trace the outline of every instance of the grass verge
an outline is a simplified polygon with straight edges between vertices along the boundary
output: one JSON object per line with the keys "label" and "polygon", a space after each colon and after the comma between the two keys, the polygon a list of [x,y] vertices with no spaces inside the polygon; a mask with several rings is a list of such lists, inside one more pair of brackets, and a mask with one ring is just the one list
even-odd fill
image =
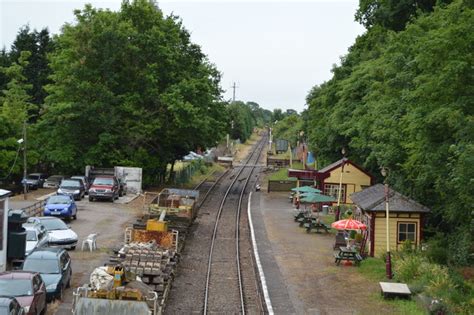
{"label": "grass verge", "polygon": [[[357,269],[368,281],[373,281],[382,282],[387,281],[385,274],[385,262],[380,258],[369,257],[363,261]],[[396,310],[396,314],[419,315],[426,314],[426,312],[415,300],[397,299],[385,299],[380,295],[376,294],[373,298],[380,302],[386,303],[390,305]]]}

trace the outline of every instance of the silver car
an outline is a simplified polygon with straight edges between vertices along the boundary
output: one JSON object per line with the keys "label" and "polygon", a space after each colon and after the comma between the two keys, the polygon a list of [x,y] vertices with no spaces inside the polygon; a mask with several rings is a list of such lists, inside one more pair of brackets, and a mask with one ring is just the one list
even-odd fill
{"label": "silver car", "polygon": [[65,179],[65,176],[61,175],[53,175],[46,179],[46,180],[43,185],[44,188],[52,188],[56,189],[60,187],[59,186],[62,180]]}
{"label": "silver car", "polygon": [[25,223],[21,226],[27,231],[26,239],[26,243],[25,256],[29,255],[31,252],[37,248],[46,247],[48,244],[48,234],[45,227],[41,224],[37,223]]}

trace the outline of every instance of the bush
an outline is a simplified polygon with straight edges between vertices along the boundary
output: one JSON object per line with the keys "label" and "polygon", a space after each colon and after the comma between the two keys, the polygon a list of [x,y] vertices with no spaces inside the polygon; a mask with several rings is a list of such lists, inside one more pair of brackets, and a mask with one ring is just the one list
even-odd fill
{"label": "bush", "polygon": [[465,281],[458,273],[443,266],[430,262],[428,258],[416,252],[413,254],[402,254],[398,256],[395,261],[394,268],[395,277],[397,281],[408,283],[409,286],[413,293],[419,293],[423,292],[432,298],[433,302],[429,307],[430,314],[444,314],[448,313],[459,314],[474,314],[474,286]]}

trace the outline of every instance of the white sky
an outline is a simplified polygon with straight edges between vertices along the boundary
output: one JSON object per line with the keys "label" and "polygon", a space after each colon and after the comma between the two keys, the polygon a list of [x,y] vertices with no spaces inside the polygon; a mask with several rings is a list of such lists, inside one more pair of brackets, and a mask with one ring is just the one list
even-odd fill
{"label": "white sky", "polygon": [[[225,91],[224,99],[232,99],[232,83],[237,83],[236,100],[255,101],[262,107],[271,110],[275,108],[303,110],[307,93],[314,85],[322,83],[331,78],[331,68],[354,42],[355,38],[364,32],[364,28],[353,20],[358,4],[358,0],[297,1],[190,1],[158,1],[159,6],[167,16],[172,12],[182,18],[184,26],[191,32],[193,42],[200,45],[203,51],[223,74],[222,86]],[[119,9],[121,0],[96,1],[38,0],[0,0],[0,46],[9,49],[20,27],[28,23],[31,29],[39,29],[47,27],[51,33],[58,34],[64,22],[74,22],[72,10],[83,7],[85,3],[92,3],[93,7]]]}

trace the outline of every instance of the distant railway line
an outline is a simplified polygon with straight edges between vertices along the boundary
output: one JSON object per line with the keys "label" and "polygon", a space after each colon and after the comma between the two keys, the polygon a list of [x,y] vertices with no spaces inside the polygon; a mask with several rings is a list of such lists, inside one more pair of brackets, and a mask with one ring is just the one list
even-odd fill
{"label": "distant railway line", "polygon": [[166,308],[165,313],[174,313],[178,312],[189,313],[259,313],[264,313],[264,305],[257,278],[248,227],[248,220],[246,211],[241,211],[250,187],[255,187],[256,178],[254,173],[260,159],[267,137],[263,137],[254,147],[244,163],[226,171],[213,182],[205,180],[195,187],[201,191],[200,208],[197,223],[192,229],[191,236],[187,242],[169,298]]}

